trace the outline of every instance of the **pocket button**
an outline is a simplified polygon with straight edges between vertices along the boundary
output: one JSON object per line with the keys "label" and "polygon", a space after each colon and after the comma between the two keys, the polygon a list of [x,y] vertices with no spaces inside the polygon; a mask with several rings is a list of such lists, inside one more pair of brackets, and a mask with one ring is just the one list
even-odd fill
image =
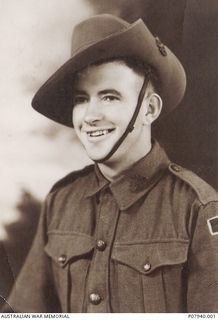
{"label": "pocket button", "polygon": [[89,299],[92,304],[97,305],[101,302],[102,299],[98,293],[92,293],[89,295]]}
{"label": "pocket button", "polygon": [[68,257],[64,254],[63,254],[59,256],[58,259],[59,264],[62,265],[66,262],[67,258]]}
{"label": "pocket button", "polygon": [[146,263],[143,267],[144,271],[146,272],[150,270],[151,268],[151,264],[150,263]]}

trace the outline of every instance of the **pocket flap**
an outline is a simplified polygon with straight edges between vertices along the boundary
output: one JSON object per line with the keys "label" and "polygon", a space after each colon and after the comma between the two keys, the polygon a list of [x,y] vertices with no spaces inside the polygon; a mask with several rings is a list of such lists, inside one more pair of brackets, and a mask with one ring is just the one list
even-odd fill
{"label": "pocket flap", "polygon": [[115,243],[112,253],[112,259],[121,263],[127,265],[143,274],[149,274],[153,271],[159,267],[163,266],[180,264],[184,263],[187,259],[188,250],[189,242],[188,240],[180,241],[161,242],[145,243],[127,243],[129,244],[121,243]]}
{"label": "pocket flap", "polygon": [[45,251],[59,266],[63,267],[72,259],[86,254],[92,251],[94,247],[95,243],[92,237],[87,235],[74,232],[67,232],[53,231],[48,233],[48,242],[45,247]]}

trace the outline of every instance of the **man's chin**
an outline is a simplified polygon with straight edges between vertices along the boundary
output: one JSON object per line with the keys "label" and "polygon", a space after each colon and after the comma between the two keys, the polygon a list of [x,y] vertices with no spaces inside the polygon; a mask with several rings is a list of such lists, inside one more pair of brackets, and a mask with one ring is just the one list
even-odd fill
{"label": "man's chin", "polygon": [[108,149],[108,150],[104,152],[103,153],[101,149],[101,152],[90,152],[86,150],[86,152],[88,156],[92,161],[97,162],[101,162],[101,160],[102,160],[109,154],[111,150]]}
{"label": "man's chin", "polygon": [[91,160],[96,162],[106,157],[110,151],[110,148],[106,145],[92,145],[90,146],[89,144],[83,143],[83,146],[85,150],[87,155]]}
{"label": "man's chin", "polygon": [[101,160],[102,160],[107,156],[107,152],[104,156],[104,154],[100,155],[91,155],[87,153],[88,156],[92,161],[97,162],[101,162]]}

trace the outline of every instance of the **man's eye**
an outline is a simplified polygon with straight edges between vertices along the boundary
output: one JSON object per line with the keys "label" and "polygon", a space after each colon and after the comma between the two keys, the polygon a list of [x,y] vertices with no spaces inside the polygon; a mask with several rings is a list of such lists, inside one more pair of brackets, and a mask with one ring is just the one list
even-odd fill
{"label": "man's eye", "polygon": [[76,96],[74,99],[74,105],[82,104],[88,101],[87,97],[83,96]]}
{"label": "man's eye", "polygon": [[112,95],[106,95],[108,96],[103,96],[102,100],[109,102],[116,101],[114,100],[118,100],[120,99],[116,96]]}

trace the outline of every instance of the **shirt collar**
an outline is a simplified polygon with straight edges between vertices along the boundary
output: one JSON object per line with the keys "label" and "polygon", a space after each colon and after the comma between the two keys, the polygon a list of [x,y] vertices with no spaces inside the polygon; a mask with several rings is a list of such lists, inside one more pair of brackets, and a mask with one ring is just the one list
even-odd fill
{"label": "shirt collar", "polygon": [[149,191],[151,187],[155,184],[158,179],[160,179],[163,173],[170,162],[164,150],[160,146],[158,142],[154,139],[151,151],[144,157],[138,161],[122,174],[119,178],[112,182],[108,181],[101,173],[97,165],[95,165],[95,177],[91,182],[86,194],[88,197],[94,195],[107,186],[109,186],[117,202],[120,209],[123,210],[127,208]]}

